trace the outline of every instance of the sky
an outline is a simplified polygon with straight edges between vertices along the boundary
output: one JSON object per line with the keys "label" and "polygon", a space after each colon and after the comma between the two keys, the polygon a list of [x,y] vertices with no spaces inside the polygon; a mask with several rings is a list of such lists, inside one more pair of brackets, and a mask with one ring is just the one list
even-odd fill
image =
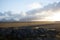
{"label": "sky", "polygon": [[58,2],[60,1],[60,0],[0,0],[0,11],[4,12],[5,11],[10,11],[17,12],[17,13],[22,11],[26,12],[24,11],[33,10],[31,9],[39,8],[40,6],[40,8],[51,3]]}
{"label": "sky", "polygon": [[60,18],[59,14],[60,16],[60,11],[59,13],[60,9],[60,0],[0,0],[0,21],[3,19],[7,20],[11,20],[22,21],[60,21],[60,19],[58,18]]}

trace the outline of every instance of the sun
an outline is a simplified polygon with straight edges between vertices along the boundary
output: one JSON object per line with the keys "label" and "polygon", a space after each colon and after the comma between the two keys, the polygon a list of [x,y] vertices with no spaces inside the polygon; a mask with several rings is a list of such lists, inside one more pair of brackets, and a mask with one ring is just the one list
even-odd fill
{"label": "sun", "polygon": [[50,16],[45,18],[46,19],[48,20],[46,21],[60,21],[60,12],[54,12],[53,15]]}

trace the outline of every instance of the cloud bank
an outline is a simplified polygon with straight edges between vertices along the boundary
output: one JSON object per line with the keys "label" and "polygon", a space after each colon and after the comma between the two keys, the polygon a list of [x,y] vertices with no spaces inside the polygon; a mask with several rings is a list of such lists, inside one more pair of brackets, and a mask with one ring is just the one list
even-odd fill
{"label": "cloud bank", "polygon": [[[49,4],[48,5],[43,7],[43,9],[41,5],[37,3],[32,3],[34,4],[30,5],[30,9],[33,9],[26,12],[21,12],[17,14],[18,13],[15,14],[10,11],[2,13],[1,11],[0,14],[0,21],[60,21],[60,2],[57,3]],[[36,7],[36,5],[37,5],[37,6]]]}

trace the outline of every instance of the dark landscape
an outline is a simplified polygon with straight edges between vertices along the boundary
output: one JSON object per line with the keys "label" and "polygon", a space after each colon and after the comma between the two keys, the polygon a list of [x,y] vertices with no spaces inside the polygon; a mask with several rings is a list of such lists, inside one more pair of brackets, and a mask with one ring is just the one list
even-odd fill
{"label": "dark landscape", "polygon": [[[12,22],[8,23],[9,22],[5,23],[0,23],[0,40],[60,40],[60,22],[16,22],[10,23]],[[11,24],[12,24],[12,25],[11,26]],[[14,27],[14,25],[15,25],[15,26]]]}

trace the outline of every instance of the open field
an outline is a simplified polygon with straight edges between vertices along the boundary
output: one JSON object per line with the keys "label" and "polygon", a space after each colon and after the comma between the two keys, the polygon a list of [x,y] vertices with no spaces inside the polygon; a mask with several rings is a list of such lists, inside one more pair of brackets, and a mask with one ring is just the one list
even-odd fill
{"label": "open field", "polygon": [[43,21],[45,22],[41,21],[43,22],[2,22],[0,23],[0,27],[17,27],[26,26],[37,25],[46,24],[50,24],[55,22],[49,22]]}
{"label": "open field", "polygon": [[[59,32],[56,36],[56,39],[59,40],[60,40],[60,26],[60,22],[11,22],[13,23],[9,22],[11,23],[8,22],[4,23],[0,23],[0,29],[1,27],[4,28],[10,27],[19,28],[14,30],[18,30],[21,28],[27,28],[25,27],[34,29],[37,28],[43,28],[49,30],[53,29],[52,30],[56,29],[56,32]],[[28,28],[28,30],[29,30],[29,29]],[[38,29],[37,30],[38,32]],[[36,30],[35,29],[35,31],[36,31]],[[46,31],[46,30],[45,29],[45,31]],[[19,32],[20,32],[21,31],[19,31]],[[44,31],[44,33],[45,33],[45,32]],[[5,34],[5,33],[4,32],[4,34]],[[34,34],[35,34],[35,33],[34,32]],[[52,34],[53,34],[53,33],[52,32]],[[3,39],[3,38],[2,37],[2,39]],[[39,39],[39,38],[38,37],[38,39]],[[52,39],[51,38],[51,40],[52,40]]]}
{"label": "open field", "polygon": [[36,27],[49,28],[53,28],[58,30],[59,32],[60,30],[60,22],[53,22],[47,21],[44,21],[40,22],[12,22],[0,23],[0,27],[6,28],[7,27],[21,27],[26,26],[24,27],[28,26],[26,27],[32,27],[32,28]]}

